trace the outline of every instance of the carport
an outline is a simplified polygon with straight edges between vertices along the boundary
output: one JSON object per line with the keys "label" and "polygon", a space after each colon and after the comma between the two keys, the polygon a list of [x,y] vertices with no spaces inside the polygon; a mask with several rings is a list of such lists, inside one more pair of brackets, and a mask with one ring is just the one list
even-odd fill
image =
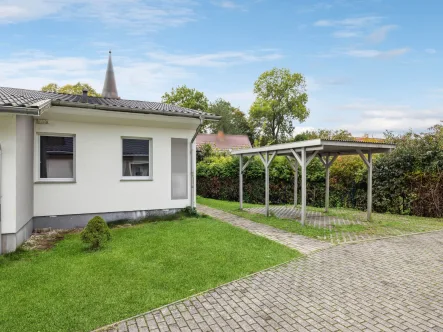
{"label": "carport", "polygon": [[307,167],[312,160],[316,157],[320,159],[326,170],[325,211],[328,212],[329,202],[329,175],[331,166],[338,156],[351,155],[359,155],[362,159],[368,169],[367,190],[367,220],[371,221],[372,203],[372,183],[373,161],[373,154],[389,152],[395,148],[394,144],[351,141],[333,140],[316,139],[305,141],[281,144],[262,147],[233,151],[232,154],[239,156],[240,163],[239,180],[239,194],[240,208],[243,209],[243,173],[252,159],[252,157],[243,165],[243,157],[259,156],[265,168],[265,201],[266,215],[269,216],[269,167],[275,156],[286,156],[294,172],[294,205],[297,205],[298,185],[298,173],[300,167],[301,169],[301,223],[304,225],[306,218],[306,189]]}

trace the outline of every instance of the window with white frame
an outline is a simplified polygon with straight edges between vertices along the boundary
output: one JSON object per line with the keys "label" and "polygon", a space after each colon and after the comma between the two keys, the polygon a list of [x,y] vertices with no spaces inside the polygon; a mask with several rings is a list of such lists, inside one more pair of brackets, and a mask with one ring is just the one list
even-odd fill
{"label": "window with white frame", "polygon": [[151,151],[151,139],[133,138],[122,138],[123,151],[122,152],[123,170],[123,174],[122,174],[124,178],[147,179],[152,179]]}
{"label": "window with white frame", "polygon": [[39,145],[40,149],[39,153],[40,161],[39,178],[42,180],[74,180],[75,150],[75,135],[46,135],[42,134],[39,138]]}

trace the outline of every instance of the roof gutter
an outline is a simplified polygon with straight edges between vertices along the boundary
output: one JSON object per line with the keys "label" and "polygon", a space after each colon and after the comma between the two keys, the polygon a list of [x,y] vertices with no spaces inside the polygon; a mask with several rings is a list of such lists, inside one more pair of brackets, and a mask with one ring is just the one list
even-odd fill
{"label": "roof gutter", "polygon": [[42,114],[41,113],[40,109],[36,108],[12,107],[14,106],[0,106],[0,113],[10,114],[23,115],[35,116],[39,116]]}
{"label": "roof gutter", "polygon": [[195,153],[194,152],[194,142],[199,132],[203,125],[205,118],[205,116],[200,116],[200,123],[196,129],[196,130],[191,140],[190,145],[190,151],[191,171],[191,199],[191,203],[190,205],[193,210],[196,206],[195,201],[196,194],[195,187],[196,189],[195,174],[195,170],[194,157]]}
{"label": "roof gutter", "polygon": [[102,105],[83,103],[72,102],[57,100],[52,100],[52,106],[59,106],[79,108],[94,109],[100,110],[120,112],[140,114],[150,114],[166,116],[175,116],[180,117],[195,118],[199,119],[203,116],[207,120],[219,121],[222,118],[220,116],[210,115],[190,114],[179,112],[174,112],[170,111],[166,112],[162,111],[137,109],[124,107],[112,106]]}

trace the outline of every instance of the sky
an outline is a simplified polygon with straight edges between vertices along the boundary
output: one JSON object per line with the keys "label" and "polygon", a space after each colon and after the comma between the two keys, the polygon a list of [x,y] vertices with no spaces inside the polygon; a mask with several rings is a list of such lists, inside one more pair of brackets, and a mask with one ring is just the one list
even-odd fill
{"label": "sky", "polygon": [[105,75],[108,52],[111,48],[119,95],[125,99],[160,101],[162,94],[183,83],[204,92],[210,100],[224,98],[246,113],[254,100],[253,85],[261,73],[274,67],[287,68],[306,76],[311,116],[303,123],[296,123],[296,132],[315,129],[346,129],[357,135],[382,136],[384,131],[404,132],[410,129],[423,131],[443,120],[443,0],[433,0],[180,0],[0,0],[0,86],[37,89],[50,82],[61,84],[87,82],[101,93]]}

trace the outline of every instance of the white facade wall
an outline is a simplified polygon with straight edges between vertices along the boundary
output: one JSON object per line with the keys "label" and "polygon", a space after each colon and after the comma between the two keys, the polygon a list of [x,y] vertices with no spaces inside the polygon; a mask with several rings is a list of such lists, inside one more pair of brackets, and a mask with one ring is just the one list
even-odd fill
{"label": "white facade wall", "polygon": [[[182,208],[190,205],[191,192],[189,188],[188,199],[176,200],[171,200],[171,138],[186,138],[189,143],[196,130],[164,128],[157,123],[152,126],[146,126],[121,125],[79,122],[68,122],[56,120],[50,120],[48,124],[35,124],[34,171],[34,180],[38,179],[39,158],[38,143],[38,134],[52,134],[57,133],[75,135],[75,169],[76,177],[74,183],[34,183],[34,216],[53,216],[79,214],[165,209]],[[153,168],[153,180],[122,180],[122,137],[148,138],[152,139],[151,161]],[[191,161],[189,156],[189,170]],[[188,156],[190,152],[188,143]],[[191,180],[189,171],[189,184]]]}
{"label": "white facade wall", "polygon": [[[21,115],[16,117],[16,188],[16,230],[18,231],[32,219],[34,206],[34,197],[33,164],[34,160],[33,156],[34,150],[34,119],[29,116],[25,116]],[[28,234],[25,234],[26,239]],[[28,227],[30,228],[32,232],[32,227]]]}
{"label": "white facade wall", "polygon": [[16,233],[16,148],[16,115],[0,115],[0,133],[1,157],[0,191],[1,197],[1,234]]}

